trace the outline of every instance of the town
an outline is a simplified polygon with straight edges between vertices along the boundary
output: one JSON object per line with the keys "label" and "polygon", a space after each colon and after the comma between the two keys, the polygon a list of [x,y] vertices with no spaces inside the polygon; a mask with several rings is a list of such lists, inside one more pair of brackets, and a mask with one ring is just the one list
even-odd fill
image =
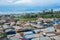
{"label": "town", "polygon": [[[39,17],[40,16],[36,17],[36,18],[35,17],[33,18],[34,20],[28,20],[28,18],[25,17],[26,19],[23,18],[20,18],[20,17],[16,20],[16,18],[14,19],[14,17],[11,17],[10,15],[3,15],[0,17],[0,40],[60,40],[60,18],[58,17],[58,18],[44,18],[44,17]],[[43,12],[44,13],[44,11]],[[53,16],[55,16],[53,15]],[[53,14],[53,13],[52,14]],[[12,16],[13,16],[13,15]],[[15,15],[16,16],[16,15]],[[18,15],[17,16],[18,16]],[[35,18],[35,19],[34,18]],[[19,19],[19,20],[18,19]]]}

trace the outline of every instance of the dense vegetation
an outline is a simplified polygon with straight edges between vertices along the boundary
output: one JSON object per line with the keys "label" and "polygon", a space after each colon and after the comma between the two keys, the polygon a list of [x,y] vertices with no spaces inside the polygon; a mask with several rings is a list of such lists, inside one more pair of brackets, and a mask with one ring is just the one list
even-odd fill
{"label": "dense vegetation", "polygon": [[[43,12],[31,13],[27,13],[19,15],[14,15],[16,16],[13,15],[9,17],[16,19],[14,20],[24,20],[22,21],[26,20],[24,21],[32,20],[36,20],[38,18],[36,17],[48,18],[60,18],[60,11],[56,11],[52,12],[51,11],[47,12]],[[0,15],[0,17],[1,17],[1,16]]]}
{"label": "dense vegetation", "polygon": [[13,19],[14,17],[16,21],[17,20],[26,19],[26,21],[31,20],[36,20],[38,18],[36,17],[48,18],[60,18],[60,11],[56,11],[54,12],[48,12],[42,13],[44,12],[39,13],[41,12],[35,13],[29,13],[23,14],[19,16],[15,16],[17,17],[13,16]]}
{"label": "dense vegetation", "polygon": [[51,12],[39,13],[41,12],[37,13],[28,13],[24,15],[21,15],[22,18],[34,18],[38,17],[47,18],[60,18],[60,12],[58,11],[54,11],[56,12]]}

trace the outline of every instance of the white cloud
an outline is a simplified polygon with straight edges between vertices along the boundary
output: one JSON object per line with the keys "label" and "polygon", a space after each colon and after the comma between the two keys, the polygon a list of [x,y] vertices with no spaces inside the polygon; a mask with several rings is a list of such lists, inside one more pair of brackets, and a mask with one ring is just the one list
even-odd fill
{"label": "white cloud", "polygon": [[17,0],[0,0],[0,5],[11,5]]}
{"label": "white cloud", "polygon": [[36,5],[44,6],[45,5],[49,5],[56,4],[60,4],[60,0],[0,0],[0,5],[12,5],[23,4]]}
{"label": "white cloud", "polygon": [[48,5],[52,5],[55,4],[60,3],[60,0],[32,0],[34,3],[35,4],[42,6]]}
{"label": "white cloud", "polygon": [[32,2],[32,0],[0,0],[0,5],[10,5],[21,4],[28,4]]}
{"label": "white cloud", "polygon": [[21,4],[22,3],[23,4],[32,3],[32,0],[19,0],[14,3],[15,4]]}
{"label": "white cloud", "polygon": [[13,0],[6,0],[6,2],[7,2],[11,3],[15,1]]}

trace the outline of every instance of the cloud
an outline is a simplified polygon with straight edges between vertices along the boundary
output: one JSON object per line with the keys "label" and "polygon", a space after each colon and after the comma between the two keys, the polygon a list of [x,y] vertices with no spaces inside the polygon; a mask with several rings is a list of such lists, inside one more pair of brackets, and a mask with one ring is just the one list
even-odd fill
{"label": "cloud", "polygon": [[32,6],[33,4],[33,6],[36,5],[37,7],[37,5],[41,6],[52,5],[56,4],[60,4],[60,0],[0,0],[0,5],[18,5],[23,4],[27,5],[27,4]]}
{"label": "cloud", "polygon": [[0,5],[12,5],[23,4],[28,4],[32,2],[32,0],[0,0]]}
{"label": "cloud", "polygon": [[33,2],[31,1],[33,0],[19,0],[14,3],[15,4],[27,4],[28,2],[28,4]]}
{"label": "cloud", "polygon": [[18,0],[0,0],[0,5],[11,5],[16,1]]}
{"label": "cloud", "polygon": [[9,11],[7,10],[12,11],[23,11],[26,10],[24,11],[28,10],[30,11],[31,10],[37,10],[49,8],[60,8],[60,0],[0,0],[0,11]]}

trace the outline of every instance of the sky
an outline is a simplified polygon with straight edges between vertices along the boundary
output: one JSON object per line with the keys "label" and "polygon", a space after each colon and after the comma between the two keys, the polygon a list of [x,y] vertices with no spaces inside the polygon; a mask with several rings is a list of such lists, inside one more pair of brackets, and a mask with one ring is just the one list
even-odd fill
{"label": "sky", "polygon": [[0,0],[0,12],[20,12],[33,11],[38,11],[48,9],[60,9],[60,0]]}

